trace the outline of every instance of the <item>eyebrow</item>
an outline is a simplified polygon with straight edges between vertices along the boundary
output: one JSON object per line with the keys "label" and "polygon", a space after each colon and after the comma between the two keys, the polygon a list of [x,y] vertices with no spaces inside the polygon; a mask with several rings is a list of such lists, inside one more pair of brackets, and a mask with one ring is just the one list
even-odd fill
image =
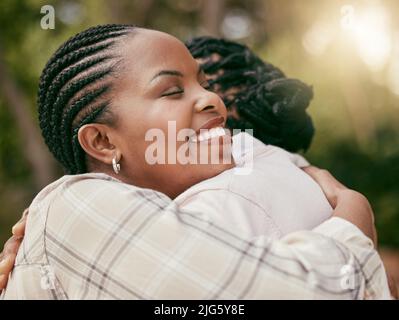
{"label": "eyebrow", "polygon": [[[150,83],[151,82],[157,78],[161,76],[173,76],[184,77],[183,73],[179,72],[181,71],[173,70],[163,70],[159,72],[151,79]],[[201,66],[199,65],[198,67],[197,76],[203,72],[203,70]]]}

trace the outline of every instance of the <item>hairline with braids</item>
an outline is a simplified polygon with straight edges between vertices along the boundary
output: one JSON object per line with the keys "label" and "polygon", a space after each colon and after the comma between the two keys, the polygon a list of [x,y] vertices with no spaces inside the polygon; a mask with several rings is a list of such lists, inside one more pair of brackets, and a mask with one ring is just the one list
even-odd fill
{"label": "hairline with braids", "polygon": [[110,103],[109,96],[112,89],[112,77],[118,69],[121,58],[116,54],[115,49],[118,44],[117,40],[132,33],[137,27],[130,25],[114,25],[100,25],[85,30],[72,37],[59,47],[47,63],[40,78],[38,97],[39,122],[45,142],[55,157],[63,166],[67,173],[72,174],[83,173],[87,171],[86,156],[78,140],[78,131],[83,125],[94,122],[108,124],[112,124],[116,118],[109,109]]}

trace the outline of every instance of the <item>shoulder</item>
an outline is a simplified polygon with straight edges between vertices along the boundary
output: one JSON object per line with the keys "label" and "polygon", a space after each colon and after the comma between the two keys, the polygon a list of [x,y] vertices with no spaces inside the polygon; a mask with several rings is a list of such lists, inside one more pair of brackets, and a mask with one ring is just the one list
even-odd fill
{"label": "shoulder", "polygon": [[246,132],[242,132],[237,134],[232,137],[233,141],[232,153],[235,160],[238,165],[250,161],[252,159],[269,157],[271,158],[275,157],[287,160],[300,168],[311,165],[302,155],[296,153],[292,153],[280,147],[264,143]]}
{"label": "shoulder", "polygon": [[272,145],[263,145],[263,149],[258,143],[256,148],[254,146],[254,159],[262,159],[266,158],[273,159],[280,161],[292,163],[297,167],[301,168],[311,165],[305,158],[305,157],[297,153],[292,153],[280,147]]}
{"label": "shoulder", "polygon": [[104,189],[120,189],[122,190],[127,189],[134,190],[139,188],[134,186],[126,184],[106,174],[100,173],[89,173],[79,175],[67,176],[63,185],[63,190],[71,190],[78,191],[86,193],[95,191],[98,192]]}
{"label": "shoulder", "polygon": [[136,198],[157,197],[167,202],[171,200],[167,196],[154,190],[139,187],[125,183],[108,175],[101,173],[91,173],[87,174],[70,176],[65,176],[67,177],[59,188],[58,197],[61,197],[65,195],[75,196],[75,200],[80,200],[86,202],[91,202],[103,200],[115,202],[116,201],[133,200]]}
{"label": "shoulder", "polygon": [[195,199],[203,198],[204,194],[211,202],[214,199],[214,194],[220,203],[221,194],[228,193],[231,181],[233,177],[233,169],[229,169],[215,176],[202,181],[192,186],[175,198],[174,202],[180,205],[187,202],[191,202]]}
{"label": "shoulder", "polygon": [[66,228],[65,222],[71,223],[75,225],[85,225],[89,226],[98,225],[100,229],[107,230],[114,224],[119,224],[128,216],[137,216],[149,214],[161,210],[169,205],[171,201],[168,197],[160,193],[150,189],[145,189],[124,183],[107,175],[94,173],[67,177],[63,182],[53,193],[47,204],[48,214],[47,228],[54,230],[61,230]]}
{"label": "shoulder", "polygon": [[240,132],[232,137],[232,152],[234,159],[236,163],[240,163],[248,154],[252,155],[264,152],[264,151],[268,150],[268,146],[262,142],[246,132]]}
{"label": "shoulder", "polygon": [[242,132],[233,136],[233,142],[232,153],[237,166],[247,165],[257,159],[274,158],[274,157],[283,158],[289,160],[291,154],[285,150],[279,147],[272,145],[264,143],[246,132]]}
{"label": "shoulder", "polygon": [[283,158],[287,160],[299,168],[302,168],[310,165],[310,164],[305,158],[305,157],[297,153],[292,153],[286,150],[276,146],[270,145],[268,145],[269,149],[274,151],[274,154],[279,157]]}

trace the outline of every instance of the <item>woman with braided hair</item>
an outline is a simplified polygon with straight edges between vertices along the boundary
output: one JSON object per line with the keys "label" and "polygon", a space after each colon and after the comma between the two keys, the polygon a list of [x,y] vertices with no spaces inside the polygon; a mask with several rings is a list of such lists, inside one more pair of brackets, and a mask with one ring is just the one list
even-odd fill
{"label": "woman with braided hair", "polygon": [[[163,32],[122,25],[102,25],[85,30],[64,43],[47,63],[40,78],[38,102],[40,127],[49,149],[66,170],[67,174],[42,190],[30,205],[24,240],[16,257],[9,254],[5,264],[15,259],[15,266],[2,297],[6,299],[154,299],[325,298],[385,298],[387,287],[385,271],[371,239],[375,239],[372,210],[364,196],[346,188],[327,173],[311,167],[303,171],[297,166],[304,160],[277,147],[265,144],[245,134],[238,134],[232,138],[225,129],[227,110],[219,96],[210,91],[204,73],[182,42]],[[167,143],[156,149],[156,156],[168,154],[168,161],[151,163],[148,157],[154,132],[165,134]],[[353,284],[350,288],[342,286],[342,267],[353,267]],[[244,175],[234,175],[236,169],[247,168],[248,164],[253,168]],[[252,142],[255,148],[240,148],[240,140]],[[180,149],[189,161],[172,161],[180,156]],[[7,281],[8,275],[0,275],[0,286]],[[204,162],[195,162],[203,154],[207,155]],[[210,161],[208,154],[217,156]],[[241,112],[237,99],[237,113]],[[174,133],[169,130],[172,122]]]}

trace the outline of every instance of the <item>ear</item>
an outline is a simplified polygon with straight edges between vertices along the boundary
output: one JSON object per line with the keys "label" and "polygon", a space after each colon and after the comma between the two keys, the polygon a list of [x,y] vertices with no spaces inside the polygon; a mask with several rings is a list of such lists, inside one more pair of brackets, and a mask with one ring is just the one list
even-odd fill
{"label": "ear", "polygon": [[79,130],[78,135],[78,139],[81,146],[86,153],[93,158],[99,161],[108,165],[112,163],[113,156],[119,158],[119,151],[116,146],[112,144],[111,133],[111,128],[105,125],[96,123],[88,124],[82,126]]}

